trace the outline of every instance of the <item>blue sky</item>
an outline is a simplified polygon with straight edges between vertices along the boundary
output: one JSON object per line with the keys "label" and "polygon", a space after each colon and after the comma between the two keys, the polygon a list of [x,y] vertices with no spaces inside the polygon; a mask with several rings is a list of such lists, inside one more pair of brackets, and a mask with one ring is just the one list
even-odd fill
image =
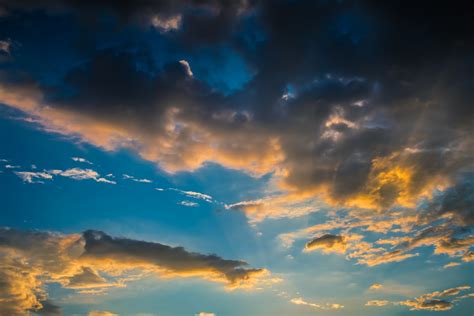
{"label": "blue sky", "polygon": [[422,15],[426,8],[395,9],[389,4],[313,1],[249,2],[192,4],[179,1],[165,3],[98,3],[85,5],[59,0],[38,5],[0,0],[0,188],[2,193],[0,219],[0,290],[0,315],[395,315],[471,315],[474,307],[473,248],[472,113],[465,66],[472,62],[461,26],[471,23],[462,16],[439,36],[439,14],[447,8],[434,6]]}

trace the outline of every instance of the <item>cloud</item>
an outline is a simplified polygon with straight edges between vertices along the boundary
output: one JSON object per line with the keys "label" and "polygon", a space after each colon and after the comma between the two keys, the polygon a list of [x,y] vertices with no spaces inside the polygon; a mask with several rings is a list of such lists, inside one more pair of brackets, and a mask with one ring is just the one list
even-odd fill
{"label": "cloud", "polygon": [[178,205],[180,205],[188,207],[195,207],[199,206],[199,204],[195,202],[189,201],[185,201],[187,200],[178,202]]}
{"label": "cloud", "polygon": [[19,171],[14,173],[24,181],[24,182],[31,183],[43,183],[45,182],[41,180],[51,180],[53,179],[52,175],[46,172],[35,172]]}
{"label": "cloud", "polygon": [[72,157],[71,159],[76,162],[87,163],[85,164],[90,164],[92,165],[93,163],[84,158],[80,157]]}
{"label": "cloud", "polygon": [[214,282],[224,283],[227,289],[250,289],[257,285],[261,285],[271,281],[266,270],[249,268],[246,262],[235,260],[227,260],[214,255],[205,255],[188,251],[181,247],[172,247],[157,243],[141,241],[124,238],[114,238],[100,231],[87,231],[81,234],[63,235],[37,231],[21,231],[2,227],[0,231],[0,262],[3,268],[0,272],[0,282],[2,286],[0,290],[0,314],[21,314],[28,310],[37,311],[52,305],[47,301],[46,283],[58,283],[63,287],[90,294],[98,293],[103,294],[107,288],[116,288],[125,287],[128,282],[152,275],[165,279],[195,277]]}
{"label": "cloud", "polygon": [[168,32],[170,31],[179,29],[180,26],[182,21],[182,17],[181,15],[177,15],[168,17],[161,17],[157,15],[153,16],[151,20],[151,24],[156,28],[160,30],[160,32]]}
{"label": "cloud", "polygon": [[170,190],[176,191],[188,197],[206,201],[210,203],[213,202],[213,197],[209,195],[203,193],[192,191],[187,191],[174,188],[170,188]]}
{"label": "cloud", "polygon": [[193,73],[189,64],[186,60],[180,60],[179,62],[185,69],[185,71],[188,77],[193,77]]}
{"label": "cloud", "polygon": [[21,168],[21,166],[15,165],[6,164],[4,167],[7,169],[16,169]]}
{"label": "cloud", "polygon": [[324,304],[318,304],[309,302],[299,297],[297,298],[291,298],[290,302],[297,305],[303,305],[311,307],[316,309],[331,310],[335,310],[344,308],[344,306],[339,304],[334,303],[332,304],[328,303]]}
{"label": "cloud", "polygon": [[12,44],[10,40],[0,40],[0,52],[4,53],[9,55],[10,53]]}
{"label": "cloud", "polygon": [[322,249],[323,252],[327,253],[331,252],[340,253],[345,253],[347,246],[347,244],[344,237],[342,236],[327,234],[318,237],[313,239],[306,244],[305,250],[312,251],[318,249]]}
{"label": "cloud", "polygon": [[385,306],[389,304],[400,305],[409,307],[411,311],[419,310],[438,311],[445,311],[450,310],[454,306],[454,302],[458,302],[463,299],[471,297],[471,293],[467,295],[463,295],[450,300],[449,301],[449,297],[457,296],[462,292],[470,289],[470,286],[462,286],[458,287],[452,288],[446,290],[431,292],[433,293],[424,294],[414,299],[396,302],[392,302],[385,300],[372,300],[367,302],[365,306],[373,306],[378,307]]}
{"label": "cloud", "polygon": [[365,305],[366,306],[375,306],[379,307],[388,305],[390,302],[386,300],[370,300],[372,301],[368,301]]}
{"label": "cloud", "polygon": [[49,173],[53,175],[57,175],[73,179],[74,180],[93,180],[97,182],[99,182],[111,184],[116,184],[116,182],[114,181],[109,180],[105,178],[101,177],[99,173],[91,169],[71,168],[70,169],[64,170],[65,171],[56,169],[48,171]]}
{"label": "cloud", "polygon": [[216,315],[215,313],[201,312],[194,315],[197,316],[216,316]]}
{"label": "cloud", "polygon": [[[129,149],[168,172],[193,171],[211,162],[258,177],[267,174],[271,177],[271,187],[253,201],[234,201],[229,207],[242,210],[254,222],[268,218],[295,217],[317,211],[319,205],[373,210],[375,215],[393,208],[415,208],[424,199],[433,197],[434,191],[452,187],[460,173],[472,170],[472,124],[470,74],[465,65],[470,63],[470,55],[462,45],[469,42],[471,21],[463,15],[445,24],[445,5],[419,6],[410,10],[383,3],[372,3],[355,10],[350,2],[320,2],[256,4],[251,1],[224,2],[204,1],[190,3],[186,1],[144,2],[128,5],[103,1],[87,5],[58,0],[46,3],[20,4],[16,1],[5,1],[7,11],[22,12],[39,8],[51,12],[92,16],[105,11],[118,17],[122,24],[154,25],[164,30],[174,30],[162,35],[183,48],[172,62],[156,61],[155,53],[146,48],[124,49],[118,46],[90,50],[58,80],[61,84],[47,87],[33,80],[21,80],[13,68],[2,73],[0,81],[0,103],[24,112],[42,128],[109,150]],[[216,47],[223,44],[243,59],[255,75],[239,90],[223,93],[191,73],[185,47]],[[469,214],[450,210],[457,199],[447,197],[434,208],[433,214],[454,214],[466,224],[471,220]],[[244,28],[252,18],[262,35],[249,36]],[[356,16],[342,30],[340,20],[346,20],[347,11]],[[461,7],[447,8],[454,18]],[[407,57],[407,50],[415,52]],[[293,97],[281,99],[285,94]]]}
{"label": "cloud", "polygon": [[[281,234],[279,238],[284,247],[291,247],[295,240],[309,238],[304,250],[319,249],[326,253],[333,252],[346,253],[346,259],[356,259],[357,263],[372,266],[394,262],[398,262],[418,256],[417,249],[423,247],[432,247],[434,255],[447,255],[453,258],[459,258],[464,262],[468,262],[474,246],[474,238],[470,231],[471,224],[469,218],[474,204],[469,189],[471,185],[469,174],[458,177],[452,187],[437,191],[431,199],[425,199],[415,208],[394,209],[376,213],[370,210],[356,209],[340,210],[328,213],[329,220],[297,231]],[[381,234],[396,233],[396,237],[382,238],[370,242],[365,239],[367,232],[372,232]],[[352,239],[349,243],[348,236]]]}
{"label": "cloud", "polygon": [[384,287],[382,286],[384,285],[377,283],[372,284],[369,288],[371,290],[378,290]]}
{"label": "cloud", "polygon": [[446,264],[442,267],[445,269],[447,268],[459,266],[461,264],[458,262],[451,262]]}
{"label": "cloud", "polygon": [[123,179],[128,179],[136,182],[143,183],[151,183],[154,181],[145,178],[139,179],[141,178],[136,178],[133,176],[126,174],[124,174],[122,175]]}
{"label": "cloud", "polygon": [[88,314],[88,316],[118,316],[118,314],[112,313],[113,312],[103,311],[90,311]]}

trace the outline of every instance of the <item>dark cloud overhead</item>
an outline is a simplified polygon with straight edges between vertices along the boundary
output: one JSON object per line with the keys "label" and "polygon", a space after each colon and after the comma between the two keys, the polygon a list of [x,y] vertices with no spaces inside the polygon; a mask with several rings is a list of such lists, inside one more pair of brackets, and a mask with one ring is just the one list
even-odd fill
{"label": "dark cloud overhead", "polygon": [[[147,45],[127,49],[120,45],[110,45],[105,49],[95,49],[65,74],[61,85],[33,84],[28,92],[32,99],[28,108],[15,95],[26,88],[3,80],[3,103],[40,117],[42,124],[55,131],[78,136],[83,140],[110,150],[126,147],[136,150],[143,158],[154,161],[167,171],[194,170],[209,161],[258,175],[273,172],[281,191],[288,191],[300,196],[318,196],[330,204],[382,210],[395,206],[413,207],[422,196],[429,196],[435,188],[451,186],[459,174],[472,168],[472,81],[470,77],[473,47],[469,31],[472,21],[461,4],[447,8],[436,3],[419,3],[407,8],[392,3],[343,1],[201,2],[183,1],[159,2],[85,2],[54,1],[34,5],[43,8],[62,7],[79,12],[105,7],[119,14],[150,22],[141,12],[170,16],[182,14],[182,25],[166,38],[176,44],[175,49],[193,55],[187,44],[218,45],[223,43],[241,55],[255,74],[240,90],[225,94],[205,84],[201,78],[193,76],[193,64],[181,58],[158,66],[156,52]],[[250,17],[262,35],[257,42],[243,40],[253,34],[243,27]],[[30,6],[5,2],[5,6],[21,11]]]}

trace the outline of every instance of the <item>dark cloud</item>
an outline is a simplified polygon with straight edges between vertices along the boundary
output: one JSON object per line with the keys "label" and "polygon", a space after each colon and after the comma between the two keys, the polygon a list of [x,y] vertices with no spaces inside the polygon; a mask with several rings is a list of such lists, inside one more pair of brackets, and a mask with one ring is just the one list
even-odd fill
{"label": "dark cloud", "polygon": [[[391,3],[343,1],[335,2],[318,1],[194,2],[190,1],[88,2],[53,1],[34,5],[49,8],[61,6],[69,10],[97,12],[99,7],[108,8],[126,19],[149,21],[150,14],[167,17],[182,14],[180,29],[166,37],[175,44],[177,52],[193,53],[191,46],[224,44],[241,54],[256,75],[240,90],[225,96],[191,75],[179,58],[163,66],[157,66],[155,53],[144,45],[127,49],[117,45],[88,54],[81,65],[73,67],[64,77],[63,84],[45,88],[35,85],[35,109],[27,108],[14,96],[15,90],[5,84],[2,102],[41,117],[43,124],[56,131],[79,136],[84,140],[107,149],[131,147],[146,159],[155,161],[167,171],[193,170],[210,161],[258,175],[274,171],[281,189],[324,198],[330,204],[382,210],[395,206],[413,207],[421,196],[426,196],[439,185],[451,186],[460,172],[472,169],[472,100],[474,96],[471,77],[473,45],[468,31],[472,25],[467,8],[420,2],[408,8]],[[258,30],[262,35],[258,42],[243,39],[255,34],[242,27],[252,18],[252,31]],[[33,4],[5,3],[19,12]]]}
{"label": "dark cloud", "polygon": [[427,217],[431,219],[436,219],[446,214],[451,214],[458,225],[465,226],[472,226],[474,223],[474,181],[473,183],[474,175],[471,173],[461,175],[453,186],[438,194],[433,200],[433,201],[426,206],[427,212]]}
{"label": "dark cloud", "polygon": [[320,248],[327,251],[344,252],[346,248],[347,244],[343,236],[328,234],[326,234],[319,237],[313,239],[306,244],[305,249],[312,250]]}
{"label": "dark cloud", "polygon": [[224,283],[229,289],[248,288],[265,283],[268,270],[250,268],[246,262],[238,260],[227,260],[215,255],[206,255],[187,251],[181,247],[172,247],[158,243],[134,240],[125,238],[114,238],[102,232],[90,230],[80,234],[63,235],[40,231],[23,231],[0,227],[0,302],[0,315],[23,315],[28,311],[43,315],[61,315],[61,309],[48,300],[46,283],[55,283],[78,292],[92,295],[105,293],[110,288],[124,288],[128,282],[152,275],[170,278],[184,277],[195,277],[210,281]]}
{"label": "dark cloud", "polygon": [[63,314],[60,307],[54,304],[47,300],[41,302],[42,307],[40,310],[34,311],[34,313],[39,315],[56,316],[63,315]]}
{"label": "dark cloud", "polygon": [[140,264],[142,263],[151,264],[174,273],[193,274],[209,273],[212,277],[213,273],[224,276],[232,285],[246,279],[253,273],[258,273],[264,271],[261,269],[246,269],[247,263],[242,261],[230,260],[225,260],[215,255],[205,255],[189,252],[181,247],[172,247],[160,244],[123,238],[113,238],[102,232],[101,231],[85,231],[83,235],[85,241],[84,252],[81,257],[85,259],[105,259],[114,261]]}

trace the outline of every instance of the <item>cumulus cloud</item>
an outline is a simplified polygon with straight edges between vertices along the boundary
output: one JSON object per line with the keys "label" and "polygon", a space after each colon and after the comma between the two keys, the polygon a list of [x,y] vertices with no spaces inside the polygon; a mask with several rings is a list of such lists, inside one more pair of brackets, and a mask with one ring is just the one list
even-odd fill
{"label": "cumulus cloud", "polygon": [[[469,262],[474,244],[474,237],[470,231],[471,223],[469,218],[474,204],[469,189],[472,184],[469,176],[464,175],[459,177],[452,187],[439,191],[430,199],[425,199],[418,207],[392,210],[379,213],[374,213],[368,210],[361,210],[355,209],[329,213],[330,220],[319,224],[293,232],[281,234],[279,238],[284,246],[291,247],[295,240],[309,238],[304,250],[318,249],[326,253],[333,252],[346,253],[346,259],[356,259],[357,263],[372,266],[405,260],[420,255],[416,250],[423,247],[431,247],[435,255],[447,255],[453,258],[460,258],[462,262]],[[366,232],[372,232],[381,234],[396,233],[396,236],[369,241],[365,239]],[[353,236],[349,243],[347,236]]]}
{"label": "cumulus cloud", "polygon": [[[271,173],[281,197],[265,196],[257,204],[234,202],[233,207],[242,209],[251,218],[281,217],[313,212],[318,206],[311,200],[317,198],[333,206],[356,207],[381,211],[395,206],[413,207],[424,197],[430,197],[437,187],[449,187],[460,172],[472,168],[472,146],[469,75],[465,64],[471,56],[458,44],[468,42],[470,21],[462,15],[449,23],[449,30],[439,30],[446,8],[436,5],[405,9],[374,2],[358,13],[371,33],[366,35],[357,25],[350,27],[352,35],[333,27],[347,9],[352,13],[350,2],[319,2],[263,4],[258,6],[248,1],[214,2],[168,1],[163,5],[146,2],[127,6],[108,2],[80,5],[75,2],[57,0],[52,3],[23,5],[7,0],[5,6],[10,10],[22,10],[40,7],[92,15],[100,8],[117,15],[127,24],[143,19],[173,36],[183,45],[230,42],[257,73],[241,90],[227,95],[212,88],[193,75],[188,62],[180,58],[162,66],[155,65],[145,48],[138,53],[113,48],[91,52],[82,64],[70,69],[63,79],[63,85],[50,90],[32,81],[13,80],[9,73],[3,74],[0,83],[0,101],[33,117],[44,129],[77,138],[107,150],[132,149],[145,159],[155,162],[167,172],[194,170],[209,162],[244,171],[255,176]],[[235,38],[241,22],[249,12],[268,33],[259,45]],[[281,101],[291,84],[291,97]],[[414,53],[406,59],[407,44]],[[367,15],[385,18],[366,20]],[[400,25],[396,32],[387,25]],[[60,90],[75,91],[73,96]],[[316,18],[307,12],[318,12]]]}
{"label": "cumulus cloud", "polygon": [[188,251],[181,247],[172,247],[157,243],[141,241],[124,238],[114,238],[100,231],[87,231],[81,234],[63,235],[37,231],[20,231],[2,227],[0,231],[0,259],[2,267],[0,274],[2,286],[0,290],[0,314],[13,315],[22,314],[28,311],[40,311],[44,308],[53,306],[47,300],[46,283],[59,283],[62,287],[73,289],[81,293],[101,293],[109,287],[125,287],[127,282],[151,275],[155,275],[162,278],[195,277],[225,284],[228,289],[244,288],[249,289],[271,280],[266,270],[249,268],[244,261],[222,259],[215,255],[205,255]]}

